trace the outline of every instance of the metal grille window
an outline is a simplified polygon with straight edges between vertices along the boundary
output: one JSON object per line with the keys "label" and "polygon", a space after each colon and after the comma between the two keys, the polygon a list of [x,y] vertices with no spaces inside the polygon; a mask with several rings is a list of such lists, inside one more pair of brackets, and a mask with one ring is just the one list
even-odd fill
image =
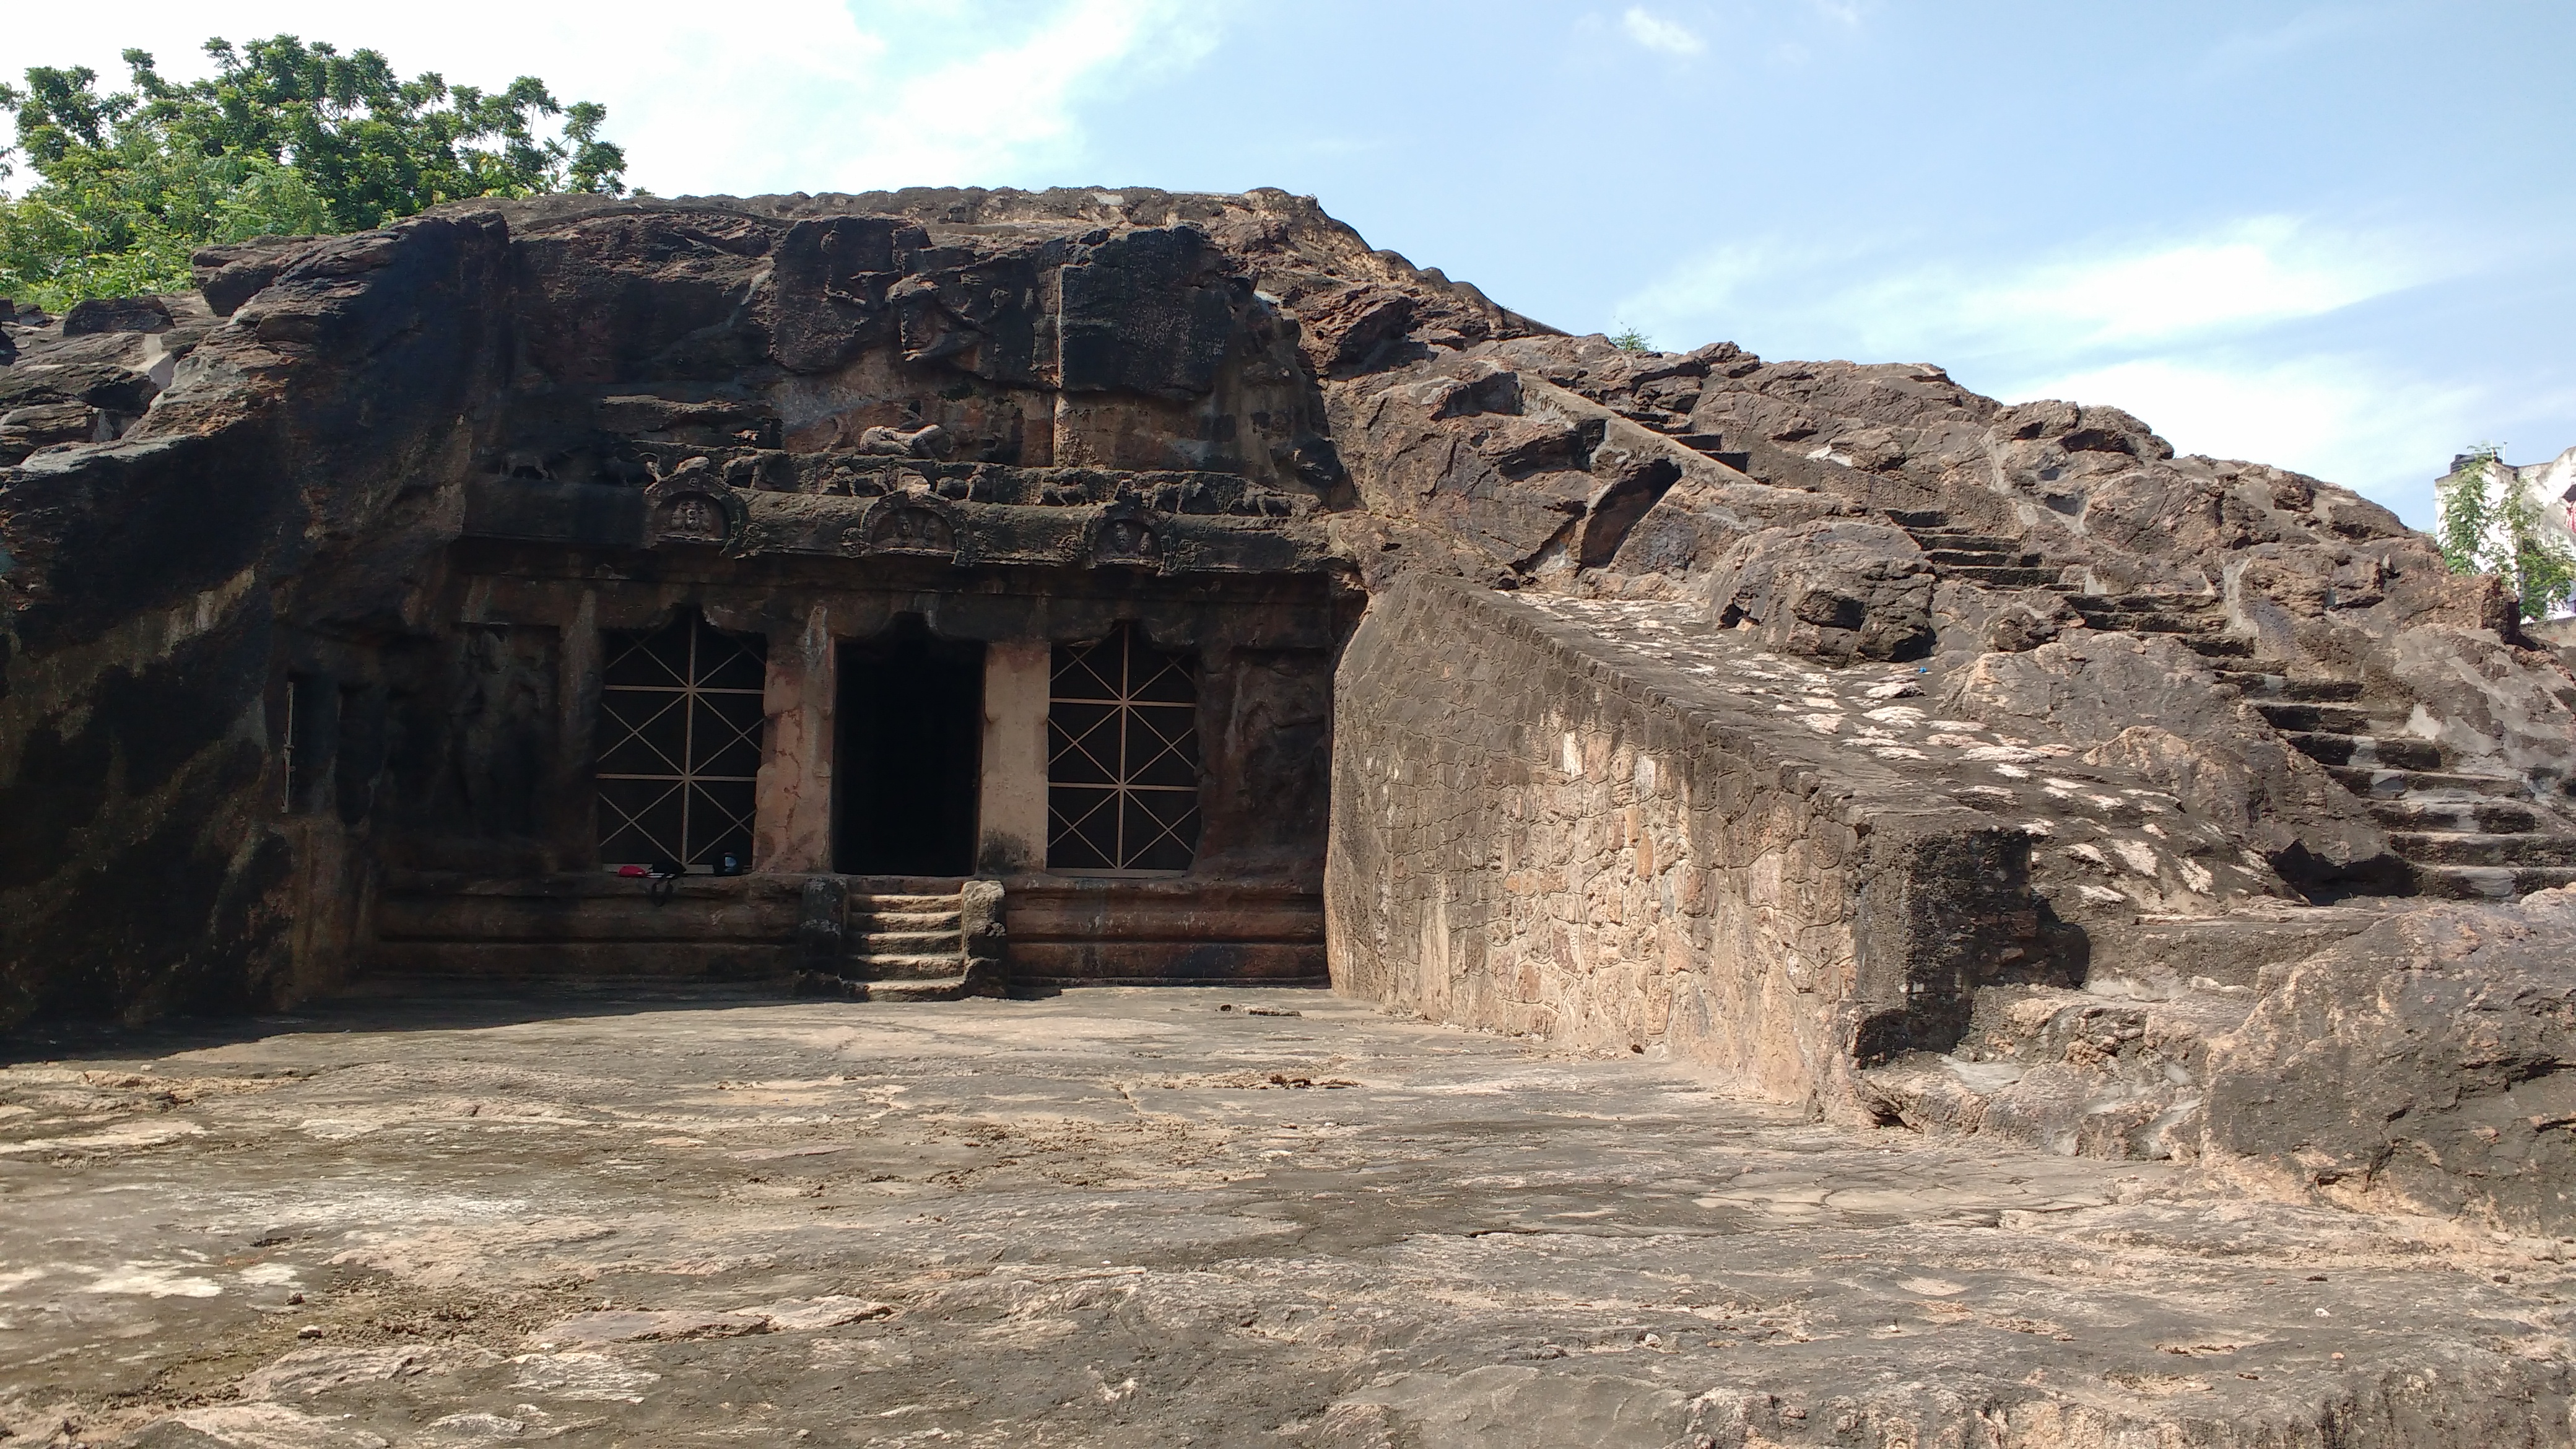
{"label": "metal grille window", "polygon": [[1200,758],[1196,730],[1197,685],[1188,656],[1156,650],[1126,624],[1101,641],[1054,649],[1049,720],[1049,868],[1090,873],[1184,871],[1192,862],[1200,828],[1198,797]]}
{"label": "metal grille window", "polygon": [[602,863],[716,865],[727,852],[749,862],[756,776],[762,745],[765,639],[719,632],[692,610],[661,631],[607,633],[595,768]]}

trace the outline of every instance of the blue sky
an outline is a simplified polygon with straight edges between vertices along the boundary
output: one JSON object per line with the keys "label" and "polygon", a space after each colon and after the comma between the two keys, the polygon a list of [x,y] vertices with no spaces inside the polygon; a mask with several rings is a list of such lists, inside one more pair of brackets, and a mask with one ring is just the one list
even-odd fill
{"label": "blue sky", "polygon": [[1938,362],[1969,386],[2011,400],[2054,395],[2129,407],[2186,450],[2262,459],[2352,485],[2429,525],[2431,479],[2464,444],[2497,439],[2521,462],[2576,445],[2576,198],[2574,194],[2576,6],[2536,3],[1900,3],[1896,0],[1655,0],[1648,4],[1348,3],[1344,0],[782,0],[745,7],[457,3],[369,10],[321,0],[145,2],[15,16],[8,65],[84,62],[116,75],[115,52],[137,44],[186,74],[205,35],[295,34],[385,50],[399,67],[487,85],[530,71],[567,96],[604,101],[636,182],[660,192],[858,189],[901,184],[1093,184],[1309,192],[1369,237],[1568,331],[1636,326],[1670,349],[1729,338],[1766,356]]}

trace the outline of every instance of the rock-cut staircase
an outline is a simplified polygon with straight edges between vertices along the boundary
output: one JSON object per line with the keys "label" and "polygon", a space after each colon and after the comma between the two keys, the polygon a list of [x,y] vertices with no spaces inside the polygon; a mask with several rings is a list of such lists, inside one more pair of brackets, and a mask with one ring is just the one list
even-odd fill
{"label": "rock-cut staircase", "polygon": [[2576,881],[2576,834],[2532,799],[2531,785],[2521,775],[2460,769],[2447,747],[2402,732],[2414,702],[2369,698],[2361,680],[2267,673],[2250,668],[2222,671],[2289,742],[2320,763],[2345,787],[2363,798],[2388,835],[2391,851],[2413,868],[2421,894],[2447,897],[2507,899]]}
{"label": "rock-cut staircase", "polygon": [[2020,540],[1953,526],[1946,512],[1936,511],[1893,511],[1888,516],[1920,546],[1937,574],[2000,589],[2039,587],[2059,588],[2059,569],[2048,565],[2042,553],[2026,549]]}
{"label": "rock-cut staircase", "polygon": [[2225,634],[2227,622],[2223,601],[2218,595],[2165,592],[2149,592],[2120,595],[2067,594],[2066,601],[2084,620],[2089,630],[2171,635],[2186,648],[2217,664],[2223,671],[2229,662],[2247,660],[2255,653],[2253,641]]}
{"label": "rock-cut staircase", "polygon": [[2064,568],[2016,538],[1954,526],[1944,511],[1893,511],[1887,516],[1922,548],[1936,575],[1999,589],[2041,588],[2058,594],[2094,630],[2171,635],[2203,657],[2227,661],[2251,656],[2252,642],[2228,636],[2222,602],[2216,595],[2164,592],[2099,595],[2082,593],[2082,585],[2063,579]]}
{"label": "rock-cut staircase", "polygon": [[951,1000],[978,990],[977,916],[995,917],[985,934],[997,931],[998,910],[979,911],[970,897],[989,882],[967,881],[943,891],[944,882],[881,881],[821,876],[807,883],[800,933],[807,961],[799,983],[800,992],[877,1001]]}
{"label": "rock-cut staircase", "polygon": [[1937,573],[1994,588],[2039,587],[2058,592],[2091,630],[2169,635],[2207,660],[2293,745],[2327,768],[2341,784],[2363,798],[2388,835],[2391,852],[2411,868],[2419,893],[2444,897],[2510,899],[2531,891],[2576,882],[2576,833],[2537,804],[2521,776],[2460,770],[2445,747],[2403,732],[2414,701],[2365,699],[2361,680],[2275,673],[2256,660],[2254,641],[2228,634],[2223,600],[2215,594],[2148,592],[2114,595],[2084,594],[2017,539],[1953,527],[1944,512],[1890,513],[1924,551]]}
{"label": "rock-cut staircase", "polygon": [[1620,415],[1670,439],[1678,445],[1700,453],[1732,469],[1745,472],[1751,465],[1750,452],[1728,449],[1723,434],[1695,430],[1686,413],[1675,413],[1658,406],[1614,403],[1609,404]]}

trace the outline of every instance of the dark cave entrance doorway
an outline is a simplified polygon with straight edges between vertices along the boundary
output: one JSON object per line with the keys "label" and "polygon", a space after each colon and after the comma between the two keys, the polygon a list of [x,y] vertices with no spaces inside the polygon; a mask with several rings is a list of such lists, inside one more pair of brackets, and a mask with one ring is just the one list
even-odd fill
{"label": "dark cave entrance doorway", "polygon": [[904,615],[881,635],[841,645],[838,663],[837,737],[835,744],[835,870],[845,874],[961,877],[974,870],[983,720],[984,646],[978,642],[939,639],[919,615]]}

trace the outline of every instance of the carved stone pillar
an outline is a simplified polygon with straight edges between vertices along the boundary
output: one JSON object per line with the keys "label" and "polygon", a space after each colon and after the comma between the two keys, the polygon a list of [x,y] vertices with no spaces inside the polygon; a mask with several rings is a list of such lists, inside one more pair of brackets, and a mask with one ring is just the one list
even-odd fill
{"label": "carved stone pillar", "polygon": [[836,650],[824,605],[812,606],[800,632],[777,631],[770,639],[763,702],[766,726],[762,761],[756,775],[753,869],[771,873],[829,872],[832,868],[834,706],[836,694]]}
{"label": "carved stone pillar", "polygon": [[1047,729],[1052,649],[1046,642],[993,644],[987,645],[977,861],[978,872],[995,874],[1041,869],[1045,860],[1048,820],[1047,771]]}

